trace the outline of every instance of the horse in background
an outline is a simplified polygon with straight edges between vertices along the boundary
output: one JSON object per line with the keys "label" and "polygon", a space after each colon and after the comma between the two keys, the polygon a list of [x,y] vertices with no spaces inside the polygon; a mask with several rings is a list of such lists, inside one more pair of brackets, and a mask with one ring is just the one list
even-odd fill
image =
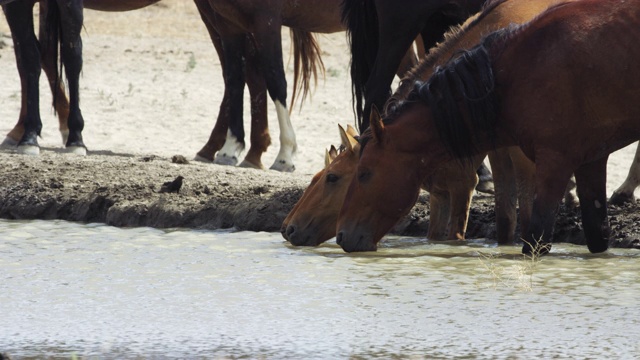
{"label": "horse in background", "polygon": [[640,138],[640,104],[636,101],[640,93],[640,70],[635,64],[640,54],[640,0],[581,0],[554,6],[525,25],[493,33],[475,48],[450,62],[423,84],[418,84],[404,104],[395,108],[384,121],[373,115],[370,130],[361,137],[362,153],[356,175],[349,188],[338,221],[337,241],[345,251],[375,250],[378,242],[400,217],[406,214],[416,199],[421,182],[446,161],[465,158],[490,149],[519,145],[526,156],[535,162],[535,195],[529,228],[525,230],[523,254],[548,253],[558,207],[571,175],[575,176],[587,246],[591,252],[602,252],[608,248],[609,228],[606,203],[606,166],[608,155]]}
{"label": "horse in background", "polygon": [[[64,88],[64,84],[60,81],[57,64],[57,56],[55,38],[49,34],[50,29],[47,25],[51,21],[47,18],[49,3],[50,0],[41,0],[40,2],[38,43],[40,55],[41,68],[46,74],[53,97],[53,107],[59,119],[59,129],[62,136],[63,144],[66,144],[69,134],[68,119],[70,111],[70,105]],[[84,8],[103,11],[115,11],[119,12],[139,9],[159,2],[161,0],[84,0],[83,3]],[[27,88],[22,85],[22,105],[18,121],[14,127],[6,136],[1,146],[9,148],[17,146],[25,131],[24,123],[27,117]],[[26,84],[24,79],[21,84]]]}
{"label": "horse in background", "polygon": [[430,49],[443,39],[443,35],[451,26],[458,25],[480,10],[485,0],[437,0],[433,1],[407,0],[393,2],[381,0],[344,0],[341,13],[347,32],[351,49],[351,70],[353,104],[359,130],[364,131],[369,125],[364,119],[368,119],[371,105],[375,104],[381,110],[391,94],[390,89],[394,74],[407,50],[419,34],[422,38],[425,51]]}
{"label": "horse in background", "polygon": [[[21,130],[22,134],[17,142],[19,153],[37,155],[40,151],[37,138],[40,134],[42,126],[39,109],[39,79],[41,71],[40,55],[46,53],[53,54],[53,68],[57,69],[58,53],[68,81],[69,95],[69,110],[66,117],[69,131],[65,144],[67,152],[86,156],[86,147],[82,139],[82,133],[84,122],[79,105],[79,77],[82,66],[82,43],[80,35],[83,19],[83,0],[51,0],[46,7],[46,24],[49,28],[47,39],[39,43],[34,33],[33,10],[36,0],[19,0],[2,5],[12,35],[17,66],[21,81],[22,91],[22,107],[18,124],[22,123]],[[55,87],[60,87],[60,79],[56,69]]]}

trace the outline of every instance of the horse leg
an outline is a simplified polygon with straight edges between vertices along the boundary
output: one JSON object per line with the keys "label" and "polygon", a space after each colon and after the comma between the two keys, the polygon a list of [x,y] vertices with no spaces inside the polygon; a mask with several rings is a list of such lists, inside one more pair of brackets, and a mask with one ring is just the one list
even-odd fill
{"label": "horse leg", "polygon": [[414,29],[414,32],[407,34],[398,33],[385,28],[385,24],[381,22],[379,31],[380,37],[378,49],[373,67],[365,85],[364,96],[365,104],[363,112],[363,116],[358,125],[361,133],[369,127],[369,118],[373,104],[379,109],[383,109],[386,102],[390,96],[390,87],[395,74],[399,67],[401,61],[406,54],[413,40],[418,33],[418,29]]}
{"label": "horse leg", "polygon": [[245,158],[240,166],[260,169],[264,169],[261,159],[262,154],[266,151],[271,142],[268,127],[267,104],[267,88],[265,80],[260,68],[260,65],[256,50],[251,41],[246,41],[245,54],[245,70],[246,80],[250,95],[251,103],[251,124],[250,147]]}
{"label": "horse leg", "polygon": [[[215,164],[230,165],[235,166],[238,162],[239,155],[244,149],[243,106],[245,80],[244,73],[243,58],[246,34],[240,33],[231,35],[226,35],[222,37],[223,54],[224,62],[223,70],[225,82],[225,92],[218,119],[222,116],[223,122],[220,126],[227,127],[227,133],[225,142],[216,155]],[[217,122],[212,133],[221,131]]]}
{"label": "horse leg", "polygon": [[448,183],[450,196],[450,213],[448,239],[456,240],[457,239],[464,239],[468,221],[470,207],[474,189],[479,181],[472,167],[471,168],[458,171],[459,180],[452,183]]}
{"label": "horse leg", "polygon": [[[66,144],[69,135],[68,120],[70,108],[69,101],[67,97],[62,83],[59,79],[59,75],[57,65],[57,45],[54,37],[47,28],[49,21],[46,16],[49,4],[47,1],[40,1],[39,39],[41,54],[41,65],[47,77],[53,98],[53,107],[58,116],[59,124],[59,130],[61,134],[63,144]],[[87,5],[85,0],[85,6]]]}
{"label": "horse leg", "polygon": [[[209,162],[213,162],[215,154],[221,149],[224,144],[229,126],[229,111],[226,110],[231,108],[231,100],[228,92],[225,86],[225,91],[218,115],[215,125],[207,142],[197,153],[195,159],[199,161]],[[218,55],[223,71],[223,80],[224,78],[224,70],[225,66],[224,51],[221,38],[215,26],[215,22],[216,16],[208,0],[194,0],[202,20],[207,28],[210,38]]]}
{"label": "horse leg", "polygon": [[536,168],[534,163],[528,158],[526,156],[519,147],[510,147],[508,150],[511,161],[514,167],[518,197],[518,204],[520,223],[520,230],[521,236],[527,232],[529,227],[532,211],[533,201],[535,193],[535,172]]}
{"label": "horse leg", "polygon": [[79,105],[79,78],[82,67],[82,42],[80,34],[83,23],[83,5],[82,0],[58,0],[58,8],[60,12],[60,18],[62,29],[60,41],[61,47],[61,57],[65,70],[65,74],[68,80],[69,96],[69,114],[68,118],[69,134],[66,144],[67,152],[82,155],[86,155],[86,148],[82,138],[82,133],[84,126],[84,122]]}
{"label": "horse leg", "polygon": [[619,188],[615,190],[613,194],[609,200],[612,204],[619,205],[629,202],[634,202],[635,200],[634,192],[640,183],[640,144],[639,142],[636,152],[635,156],[630,168],[627,176],[624,182]]}
{"label": "horse leg", "polygon": [[255,31],[254,35],[264,76],[266,81],[267,89],[272,100],[275,104],[280,130],[280,150],[273,164],[270,168],[274,170],[286,172],[291,172],[295,170],[292,158],[297,149],[296,137],[292,126],[287,108],[287,87],[282,56],[281,29],[281,22],[276,19],[270,14],[262,14],[256,18]]}
{"label": "horse leg", "polygon": [[17,128],[7,135],[8,139],[16,136],[20,129],[18,125],[23,124],[23,130],[20,139],[17,143],[18,151],[23,154],[38,155],[40,151],[37,138],[40,134],[42,126],[39,110],[39,79],[41,71],[40,58],[37,40],[33,31],[33,2],[27,1],[15,1],[4,6],[4,11],[13,39],[17,66],[21,81],[22,93],[22,106]]}
{"label": "horse leg", "polygon": [[515,179],[515,170],[507,149],[498,149],[488,154],[492,169],[494,170],[495,192],[495,211],[497,240],[499,244],[506,244],[513,243],[517,221],[517,208],[516,210],[517,189]]}
{"label": "horse leg", "polygon": [[611,231],[609,224],[607,215],[606,182],[606,168],[608,156],[603,158],[581,166],[575,172],[576,183],[582,218],[582,223],[589,252],[596,253],[607,251]]}
{"label": "horse leg", "polygon": [[524,254],[537,256],[545,254],[549,252],[551,248],[551,240],[558,208],[559,204],[563,197],[565,192],[566,186],[571,176],[571,170],[567,164],[560,163],[556,159],[561,158],[561,154],[553,153],[546,156],[540,154],[536,154],[536,173],[535,184],[536,192],[533,204],[531,218],[529,227],[523,237],[524,244],[522,251]]}
{"label": "horse leg", "polygon": [[439,190],[431,189],[429,197],[430,201],[429,226],[427,236],[428,239],[438,241],[446,239],[450,212],[450,198],[448,192]]}

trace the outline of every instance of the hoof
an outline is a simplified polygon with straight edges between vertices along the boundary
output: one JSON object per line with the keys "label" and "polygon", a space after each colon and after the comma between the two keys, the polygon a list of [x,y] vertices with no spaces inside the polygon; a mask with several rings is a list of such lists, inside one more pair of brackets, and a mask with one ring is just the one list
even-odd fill
{"label": "hoof", "polygon": [[214,161],[215,164],[233,166],[237,165],[238,162],[237,157],[233,156],[229,156],[225,154],[217,154]]}
{"label": "hoof", "polygon": [[264,170],[264,167],[261,163],[257,165],[245,159],[245,160],[242,161],[239,166],[245,168],[251,168],[255,169]]}
{"label": "hoof", "polygon": [[476,191],[483,193],[492,194],[496,193],[495,192],[494,184],[492,180],[481,180],[476,187]]}
{"label": "hoof", "polygon": [[5,149],[15,149],[18,143],[19,142],[7,136],[4,140],[0,145],[0,148]]}
{"label": "hoof", "polygon": [[532,248],[531,244],[525,243],[522,249],[522,253],[527,256],[534,258],[545,255],[549,253],[552,247],[552,243],[536,243]]}
{"label": "hoof", "polygon": [[197,161],[207,163],[213,163],[213,159],[206,158],[198,154],[197,154],[194,159],[194,161]]}
{"label": "hoof", "polygon": [[632,192],[631,194],[620,192],[614,192],[610,199],[609,198],[609,203],[619,206],[628,203],[633,203],[635,202],[635,198]]}
{"label": "hoof", "polygon": [[64,153],[82,156],[86,156],[87,155],[87,151],[86,147],[82,146],[69,146],[64,149]]}
{"label": "hoof", "polygon": [[39,146],[35,145],[22,145],[18,146],[18,153],[21,154],[34,156],[38,156],[40,154],[40,150]]}
{"label": "hoof", "polygon": [[295,165],[288,163],[284,160],[280,160],[275,162],[274,163],[269,169],[274,170],[282,172],[294,172],[295,170]]}

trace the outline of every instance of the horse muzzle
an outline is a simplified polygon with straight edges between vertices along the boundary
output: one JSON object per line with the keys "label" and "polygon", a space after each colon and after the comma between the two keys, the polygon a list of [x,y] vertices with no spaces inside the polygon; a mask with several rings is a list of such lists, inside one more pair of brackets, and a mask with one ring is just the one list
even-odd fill
{"label": "horse muzzle", "polygon": [[336,236],[336,241],[338,245],[340,245],[345,252],[353,252],[376,251],[377,249],[377,244],[373,241],[373,237],[364,233],[355,231],[349,232],[342,229]]}

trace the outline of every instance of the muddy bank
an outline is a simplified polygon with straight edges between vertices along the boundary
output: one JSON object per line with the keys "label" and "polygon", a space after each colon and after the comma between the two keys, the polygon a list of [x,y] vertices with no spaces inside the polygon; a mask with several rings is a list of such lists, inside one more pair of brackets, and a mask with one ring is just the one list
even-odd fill
{"label": "muddy bank", "polygon": [[[107,153],[93,153],[83,158],[46,151],[39,157],[28,157],[6,152],[0,153],[0,216],[9,219],[59,219],[83,222],[99,222],[121,227],[147,226],[159,228],[182,227],[204,229],[232,228],[255,231],[279,231],[281,223],[301,195],[310,180],[310,175],[281,173],[221,166],[191,161],[185,164],[175,163],[171,158]],[[609,206],[612,228],[612,246],[640,248],[640,212],[637,203],[621,207]],[[491,196],[476,194],[472,207],[468,232],[468,238],[495,238],[493,200]],[[394,232],[398,234],[424,236],[428,226],[428,194],[423,192],[417,205],[408,216],[399,223]],[[580,244],[584,243],[578,209],[562,207],[554,240]],[[185,177],[180,193],[163,193],[159,191],[163,183],[174,179],[179,175]]]}

